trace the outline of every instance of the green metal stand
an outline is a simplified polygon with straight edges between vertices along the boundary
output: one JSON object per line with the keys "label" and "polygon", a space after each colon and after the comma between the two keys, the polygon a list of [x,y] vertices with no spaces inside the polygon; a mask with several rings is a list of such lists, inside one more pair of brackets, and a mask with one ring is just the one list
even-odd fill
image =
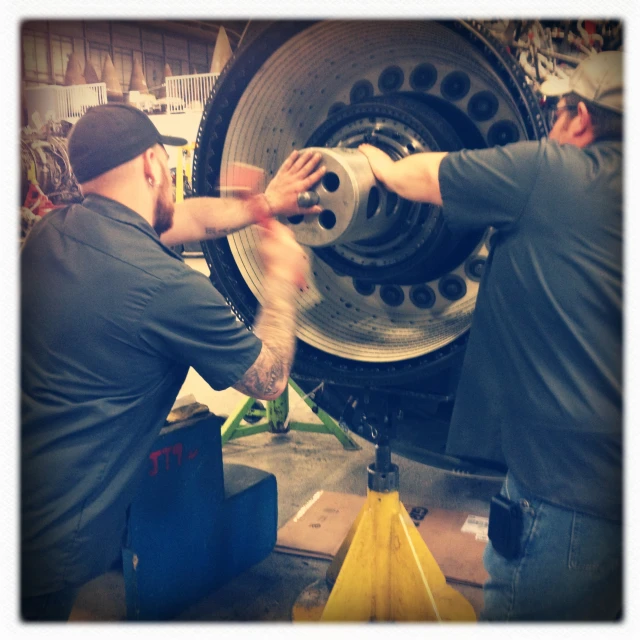
{"label": "green metal stand", "polygon": [[[282,395],[275,400],[266,402],[266,409],[254,409],[255,398],[248,397],[227,419],[221,427],[221,433],[222,445],[232,439],[248,436],[258,433],[269,432],[282,434],[291,431],[298,431],[333,434],[347,450],[360,450],[360,446],[290,378],[289,383],[294,390],[320,419],[321,423],[288,422],[289,406],[289,392],[288,387]],[[254,417],[267,418],[255,424],[244,425],[240,424],[244,417]]]}

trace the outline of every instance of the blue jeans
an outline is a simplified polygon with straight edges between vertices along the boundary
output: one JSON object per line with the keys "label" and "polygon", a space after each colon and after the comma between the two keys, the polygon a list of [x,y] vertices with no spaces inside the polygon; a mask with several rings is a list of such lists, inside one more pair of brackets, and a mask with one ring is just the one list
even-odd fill
{"label": "blue jeans", "polygon": [[484,607],[479,620],[492,621],[520,620],[525,621],[576,621],[615,620],[622,610],[622,533],[620,524],[553,505],[531,495],[508,474],[502,487],[501,494],[511,500],[520,503],[523,523],[520,556],[510,561],[497,553],[490,542],[486,546],[483,561],[489,577],[484,586]]}

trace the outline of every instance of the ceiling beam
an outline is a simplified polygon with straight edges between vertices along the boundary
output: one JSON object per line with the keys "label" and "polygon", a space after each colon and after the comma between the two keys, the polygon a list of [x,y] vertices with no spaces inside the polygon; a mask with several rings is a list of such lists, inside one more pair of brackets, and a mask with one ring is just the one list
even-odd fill
{"label": "ceiling beam", "polygon": [[156,29],[180,35],[215,44],[220,26],[224,27],[231,45],[234,50],[237,46],[241,35],[247,23],[246,21],[221,21],[217,22],[209,21],[198,21],[194,20],[184,21],[175,21],[168,20],[164,21],[144,21],[144,24],[148,25]]}

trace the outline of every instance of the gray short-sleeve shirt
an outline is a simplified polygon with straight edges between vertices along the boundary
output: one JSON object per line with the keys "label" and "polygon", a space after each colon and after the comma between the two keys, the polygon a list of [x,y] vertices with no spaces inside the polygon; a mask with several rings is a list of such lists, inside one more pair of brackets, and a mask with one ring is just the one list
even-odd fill
{"label": "gray short-sleeve shirt", "polygon": [[439,175],[445,221],[454,229],[468,229],[492,226],[497,230],[483,274],[452,420],[447,450],[451,454],[502,461],[529,490],[552,503],[617,520],[621,513],[622,379],[622,155],[620,142],[603,141],[581,148],[544,139],[488,149],[449,153],[441,163]]}
{"label": "gray short-sleeve shirt", "polygon": [[262,342],[239,321],[208,279],[185,264],[182,258],[163,245],[152,227],[138,214],[113,200],[91,194],[81,203],[51,212],[33,228],[21,252],[22,567],[23,595],[36,595],[83,582],[106,570],[119,555],[127,505],[136,480],[191,366],[216,390],[236,383],[259,356]]}

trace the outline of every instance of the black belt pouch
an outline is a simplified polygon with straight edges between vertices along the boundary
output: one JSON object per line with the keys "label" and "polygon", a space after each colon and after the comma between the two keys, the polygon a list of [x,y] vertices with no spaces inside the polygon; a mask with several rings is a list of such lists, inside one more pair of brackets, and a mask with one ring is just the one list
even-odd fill
{"label": "black belt pouch", "polygon": [[520,540],[522,532],[522,514],[518,503],[512,501],[499,494],[491,498],[488,532],[488,536],[495,550],[506,559],[516,559],[520,554]]}

